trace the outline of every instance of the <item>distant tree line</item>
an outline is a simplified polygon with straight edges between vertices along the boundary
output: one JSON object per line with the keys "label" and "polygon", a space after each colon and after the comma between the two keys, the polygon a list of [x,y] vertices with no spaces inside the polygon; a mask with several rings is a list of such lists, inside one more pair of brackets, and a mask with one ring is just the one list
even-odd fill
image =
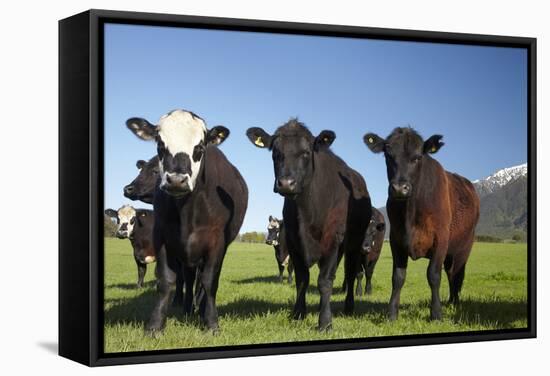
{"label": "distant tree line", "polygon": [[244,232],[246,233],[239,234],[237,237],[236,241],[251,243],[264,243],[266,238],[266,234],[262,232]]}
{"label": "distant tree line", "polygon": [[[474,239],[478,242],[484,242],[501,243],[505,240],[499,237],[490,235],[476,235]],[[518,232],[518,233],[513,234],[511,238],[507,238],[510,239],[514,242],[525,242],[526,240],[526,235]]]}

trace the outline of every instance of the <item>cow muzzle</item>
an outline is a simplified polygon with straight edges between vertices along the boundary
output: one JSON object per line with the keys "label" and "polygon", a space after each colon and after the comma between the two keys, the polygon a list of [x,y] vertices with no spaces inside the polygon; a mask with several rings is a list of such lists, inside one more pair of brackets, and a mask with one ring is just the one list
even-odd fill
{"label": "cow muzzle", "polygon": [[275,192],[280,194],[284,196],[291,196],[296,194],[297,192],[297,184],[295,179],[294,178],[286,177],[281,177],[277,179],[276,178],[275,187]]}
{"label": "cow muzzle", "polygon": [[176,197],[180,197],[185,195],[191,192],[190,180],[188,174],[174,173],[165,173],[165,178],[162,183],[160,187],[161,189],[170,195]]}
{"label": "cow muzzle", "polygon": [[411,192],[412,188],[411,184],[407,183],[392,183],[391,186],[392,197],[399,199],[404,199],[409,197]]}
{"label": "cow muzzle", "polygon": [[123,188],[124,196],[128,198],[130,198],[134,197],[135,192],[135,188],[133,184],[129,184]]}

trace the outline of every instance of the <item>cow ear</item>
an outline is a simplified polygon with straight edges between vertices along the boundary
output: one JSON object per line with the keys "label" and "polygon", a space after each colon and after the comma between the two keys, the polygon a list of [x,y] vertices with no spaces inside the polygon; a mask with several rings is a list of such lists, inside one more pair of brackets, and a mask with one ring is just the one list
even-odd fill
{"label": "cow ear", "polygon": [[138,160],[136,163],[136,167],[139,169],[141,169],[145,166],[147,162],[143,160]]}
{"label": "cow ear", "polygon": [[139,138],[143,140],[148,141],[154,140],[157,134],[157,127],[148,122],[146,119],[140,118],[131,118],[126,121],[127,128]]}
{"label": "cow ear", "polygon": [[322,130],[319,135],[315,138],[314,145],[315,150],[318,150],[322,148],[328,148],[334,141],[336,137],[335,133],[333,131],[327,130]]}
{"label": "cow ear", "polygon": [[441,141],[443,137],[442,135],[434,135],[424,142],[423,151],[424,153],[428,153],[432,154],[437,152],[444,144],[445,143]]}
{"label": "cow ear", "polygon": [[105,212],[106,215],[112,218],[116,218],[118,215],[116,211],[112,209],[106,209]]}
{"label": "cow ear", "polygon": [[265,132],[262,128],[257,127],[253,127],[246,130],[246,134],[250,141],[256,146],[260,148],[270,148],[274,137]]}
{"label": "cow ear", "polygon": [[268,220],[269,222],[273,221],[273,217],[270,215]]}
{"label": "cow ear", "polygon": [[379,153],[383,151],[385,143],[385,139],[384,139],[373,133],[368,133],[364,135],[363,140],[364,142],[370,150],[374,153]]}
{"label": "cow ear", "polygon": [[379,223],[376,225],[376,229],[380,232],[384,231],[385,229],[385,223]]}
{"label": "cow ear", "polygon": [[212,128],[208,131],[207,130],[206,140],[206,144],[209,145],[218,145],[225,141],[225,139],[229,136],[230,132],[226,127],[219,125]]}

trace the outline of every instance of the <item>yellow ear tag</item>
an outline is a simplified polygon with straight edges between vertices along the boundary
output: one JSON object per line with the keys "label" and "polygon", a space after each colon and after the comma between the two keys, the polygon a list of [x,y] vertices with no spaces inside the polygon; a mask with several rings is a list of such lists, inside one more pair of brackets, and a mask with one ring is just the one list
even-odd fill
{"label": "yellow ear tag", "polygon": [[326,144],[329,140],[328,138],[324,138],[323,140]]}
{"label": "yellow ear tag", "polygon": [[222,139],[225,137],[224,133],[220,132],[219,134],[218,132],[218,137]]}
{"label": "yellow ear tag", "polygon": [[263,142],[262,141],[261,137],[260,136],[258,137],[257,138],[254,143],[258,146],[263,147],[265,146]]}
{"label": "yellow ear tag", "polygon": [[434,146],[433,146],[430,151],[431,153],[435,153],[437,150],[438,149]]}
{"label": "yellow ear tag", "polygon": [[369,143],[373,143],[374,141],[375,140],[371,137],[369,137],[368,140]]}

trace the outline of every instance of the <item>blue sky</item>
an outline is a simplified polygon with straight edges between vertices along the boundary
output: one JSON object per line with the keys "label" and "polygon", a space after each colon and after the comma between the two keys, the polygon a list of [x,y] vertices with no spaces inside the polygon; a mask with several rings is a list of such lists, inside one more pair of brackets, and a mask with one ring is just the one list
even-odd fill
{"label": "blue sky", "polygon": [[387,181],[383,156],[372,154],[363,143],[362,137],[368,130],[385,137],[397,126],[411,125],[425,138],[435,133],[444,135],[445,145],[435,156],[445,168],[473,180],[487,176],[499,169],[527,162],[527,53],[522,49],[306,36],[185,29],[179,28],[107,24],[105,32],[105,206],[116,208],[128,203],[138,207],[149,205],[125,200],[121,189],[137,175],[136,160],[153,157],[157,151],[154,143],[140,141],[125,128],[126,119],[136,116],[143,117],[155,124],[164,113],[177,108],[191,110],[204,118],[209,127],[221,124],[230,129],[231,135],[220,148],[246,179],[250,193],[248,210],[241,231],[265,231],[269,214],[281,217],[283,199],[272,191],[274,177],[270,152],[253,147],[244,134],[250,126],[260,126],[270,133],[291,117],[298,116],[315,135],[324,129],[334,130],[337,137],[331,149],[364,176],[375,207],[386,205]]}

